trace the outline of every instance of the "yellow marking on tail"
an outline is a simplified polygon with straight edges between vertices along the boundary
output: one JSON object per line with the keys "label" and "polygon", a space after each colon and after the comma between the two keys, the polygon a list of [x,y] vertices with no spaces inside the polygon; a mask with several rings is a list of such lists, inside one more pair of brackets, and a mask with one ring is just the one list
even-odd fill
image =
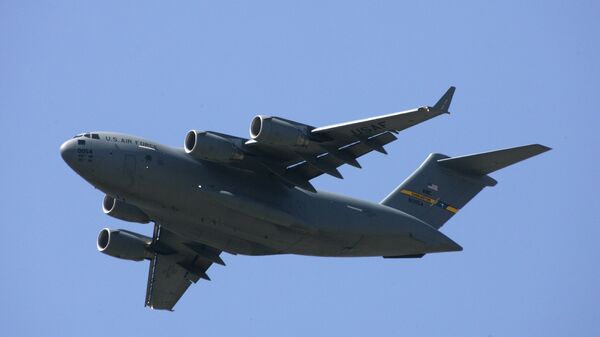
{"label": "yellow marking on tail", "polygon": [[[439,200],[438,199],[434,199],[432,198],[419,193],[405,189],[402,189],[400,192],[403,194],[417,199],[428,203],[433,206],[438,204]],[[459,211],[459,209],[455,207],[446,204],[446,206],[440,205],[441,206],[446,210],[455,214]]]}

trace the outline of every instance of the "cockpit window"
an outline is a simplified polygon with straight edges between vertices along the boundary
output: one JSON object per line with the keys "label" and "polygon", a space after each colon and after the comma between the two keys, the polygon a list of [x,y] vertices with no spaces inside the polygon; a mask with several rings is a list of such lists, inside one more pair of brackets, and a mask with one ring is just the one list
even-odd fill
{"label": "cockpit window", "polygon": [[95,133],[81,133],[83,134],[78,134],[73,137],[74,138],[80,138],[82,137],[96,139],[100,139],[99,134]]}

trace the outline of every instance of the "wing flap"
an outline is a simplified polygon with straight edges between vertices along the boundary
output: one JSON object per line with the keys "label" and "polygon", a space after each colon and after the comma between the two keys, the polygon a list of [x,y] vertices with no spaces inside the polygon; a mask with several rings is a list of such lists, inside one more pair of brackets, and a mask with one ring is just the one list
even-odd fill
{"label": "wing flap", "polygon": [[332,149],[330,148],[328,152],[316,158],[316,162],[320,165],[314,165],[306,161],[299,163],[299,164],[289,168],[288,170],[299,176],[301,176],[308,180],[312,179],[322,174],[324,172],[317,166],[322,165],[328,165],[336,168],[353,160],[360,167],[356,159],[374,150],[372,144],[377,144],[381,148],[397,139],[391,132],[385,132],[367,139],[371,144],[368,144],[363,141],[356,141],[339,149],[336,148]]}

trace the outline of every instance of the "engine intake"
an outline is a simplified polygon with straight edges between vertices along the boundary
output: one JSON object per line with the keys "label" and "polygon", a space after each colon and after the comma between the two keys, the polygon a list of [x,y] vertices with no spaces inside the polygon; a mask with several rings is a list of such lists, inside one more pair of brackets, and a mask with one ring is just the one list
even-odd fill
{"label": "engine intake", "polygon": [[308,126],[276,117],[257,115],[259,116],[254,117],[250,126],[250,135],[253,140],[264,143],[277,146],[299,146],[306,147],[309,143]]}
{"label": "engine intake", "polygon": [[211,132],[201,132],[194,130],[190,130],[185,137],[184,145],[185,151],[196,159],[211,161],[211,162],[226,163],[242,160],[244,156],[243,152],[230,140],[226,138]]}
{"label": "engine intake", "polygon": [[142,223],[147,223],[150,221],[149,216],[137,207],[116,199],[106,194],[103,201],[103,209],[104,213],[108,215],[124,221]]}
{"label": "engine intake", "polygon": [[117,258],[136,261],[140,261],[146,259],[151,259],[153,254],[149,249],[152,239],[143,235],[121,229],[115,230],[104,228],[99,233],[97,241],[97,247],[100,252]]}

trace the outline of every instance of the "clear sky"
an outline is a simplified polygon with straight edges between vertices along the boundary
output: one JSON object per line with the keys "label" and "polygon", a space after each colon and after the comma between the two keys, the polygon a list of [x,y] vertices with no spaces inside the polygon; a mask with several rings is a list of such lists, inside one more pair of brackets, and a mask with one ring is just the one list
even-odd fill
{"label": "clear sky", "polygon": [[[2,137],[0,255],[0,334],[5,336],[34,335],[92,336],[525,336],[600,336],[599,197],[600,6],[597,1],[475,1],[471,2],[427,1],[94,1],[1,1],[0,6],[0,129]],[[452,84],[458,88],[449,114],[400,133],[399,140],[388,147],[389,156],[373,153],[362,159],[363,169],[343,167],[344,181],[325,176],[314,181],[315,187],[377,202],[413,171],[430,152],[458,155],[538,142],[554,150],[493,175],[500,183],[482,192],[441,230],[464,247],[464,252],[429,255],[419,260],[350,259],[291,256],[263,257],[223,256],[228,266],[214,266],[208,271],[213,281],[194,284],[170,314],[143,308],[148,262],[129,262],[98,254],[94,241],[102,227],[123,228],[149,234],[152,226],[126,223],[105,216],[100,209],[103,195],[70,170],[59,155],[59,144],[79,132],[112,129],[180,147],[189,128],[204,129],[246,136],[251,118],[257,113],[272,114],[319,126],[431,104]]]}

